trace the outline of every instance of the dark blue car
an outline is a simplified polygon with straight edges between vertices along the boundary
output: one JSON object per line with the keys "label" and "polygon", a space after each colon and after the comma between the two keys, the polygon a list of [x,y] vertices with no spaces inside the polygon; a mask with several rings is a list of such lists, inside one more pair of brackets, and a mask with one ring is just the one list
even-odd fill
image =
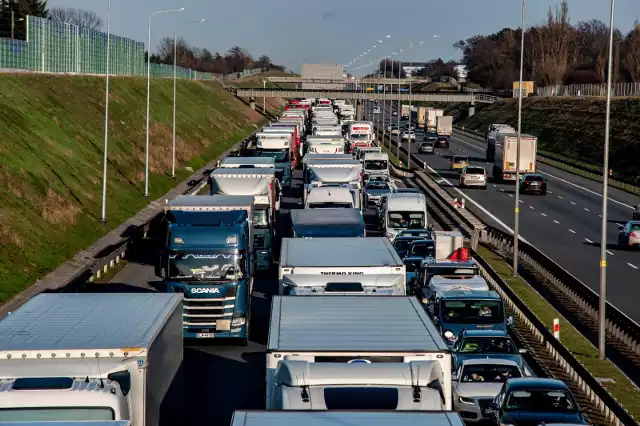
{"label": "dark blue car", "polygon": [[543,378],[514,378],[506,381],[500,392],[489,407],[492,419],[496,425],[527,426],[545,424],[588,424],[567,385],[560,380]]}

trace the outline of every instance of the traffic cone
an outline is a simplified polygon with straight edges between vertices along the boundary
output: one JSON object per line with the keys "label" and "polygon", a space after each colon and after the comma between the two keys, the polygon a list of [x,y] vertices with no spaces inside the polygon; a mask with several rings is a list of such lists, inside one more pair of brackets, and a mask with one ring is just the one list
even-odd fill
{"label": "traffic cone", "polygon": [[465,198],[461,199],[461,208],[464,209],[465,209]]}
{"label": "traffic cone", "polygon": [[453,203],[454,208],[456,208],[457,210],[458,206],[458,202],[457,198],[454,198]]}

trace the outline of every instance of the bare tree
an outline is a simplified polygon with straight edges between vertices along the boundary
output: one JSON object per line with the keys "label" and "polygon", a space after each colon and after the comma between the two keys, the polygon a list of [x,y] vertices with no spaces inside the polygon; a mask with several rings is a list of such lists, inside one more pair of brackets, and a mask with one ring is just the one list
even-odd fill
{"label": "bare tree", "polygon": [[563,80],[569,69],[570,61],[570,56],[572,52],[575,32],[574,28],[569,23],[567,0],[563,0],[560,7],[556,7],[555,14],[549,7],[547,24],[539,29],[539,44],[542,50],[541,59],[541,63],[539,69],[539,78],[544,85],[553,85],[562,84]]}
{"label": "bare tree", "polygon": [[636,83],[640,83],[640,22],[636,21],[633,30],[629,33],[624,41],[624,51],[622,59],[622,65],[628,80]]}
{"label": "bare tree", "polygon": [[100,30],[103,25],[103,21],[96,13],[92,11],[74,8],[52,8],[49,12],[49,16],[51,20],[75,25],[93,30]]}

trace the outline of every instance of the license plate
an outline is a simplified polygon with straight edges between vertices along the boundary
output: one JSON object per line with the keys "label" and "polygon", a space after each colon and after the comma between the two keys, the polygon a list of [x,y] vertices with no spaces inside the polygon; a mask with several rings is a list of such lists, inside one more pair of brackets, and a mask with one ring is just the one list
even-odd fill
{"label": "license plate", "polygon": [[215,334],[213,333],[197,333],[196,336],[198,338],[214,338],[215,336]]}

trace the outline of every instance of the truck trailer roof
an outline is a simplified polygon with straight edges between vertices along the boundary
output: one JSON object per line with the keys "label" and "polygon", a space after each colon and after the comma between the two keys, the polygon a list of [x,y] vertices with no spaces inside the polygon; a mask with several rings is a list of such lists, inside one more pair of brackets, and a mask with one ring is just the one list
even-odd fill
{"label": "truck trailer roof", "polygon": [[319,239],[287,238],[282,238],[280,267],[351,267],[374,266],[404,266],[402,260],[387,237],[370,237],[366,238],[352,237],[350,238],[323,238]]}
{"label": "truck trailer roof", "polygon": [[165,207],[165,211],[212,211],[225,210],[244,209],[252,207],[254,203],[254,197],[251,195],[180,195],[167,202]]}
{"label": "truck trailer roof", "polygon": [[[56,293],[43,293],[35,296],[11,314],[0,321],[0,353],[7,352],[36,351],[113,349],[119,351],[126,348],[132,351],[148,348],[176,308],[182,301],[182,294],[146,293],[82,293],[72,294]],[[88,359],[94,354],[87,354]]]}
{"label": "truck trailer roof", "polygon": [[255,411],[235,410],[231,426],[338,426],[413,426],[420,425],[441,426],[465,426],[457,412],[444,412],[430,411],[426,412],[396,411],[345,411],[341,410],[331,411],[324,410],[320,411],[293,410],[279,411]]}
{"label": "truck trailer roof", "polygon": [[[415,297],[407,296],[315,295],[309,296],[298,295],[294,296],[273,296],[268,344],[267,350],[273,352],[374,352],[380,353],[403,352],[439,352],[448,351],[446,344],[418,301]],[[305,240],[314,242],[318,240]]]}
{"label": "truck trailer roof", "polygon": [[221,168],[235,168],[241,166],[259,168],[271,168],[275,167],[276,160],[272,157],[232,157],[230,156],[223,159],[220,165]]}

